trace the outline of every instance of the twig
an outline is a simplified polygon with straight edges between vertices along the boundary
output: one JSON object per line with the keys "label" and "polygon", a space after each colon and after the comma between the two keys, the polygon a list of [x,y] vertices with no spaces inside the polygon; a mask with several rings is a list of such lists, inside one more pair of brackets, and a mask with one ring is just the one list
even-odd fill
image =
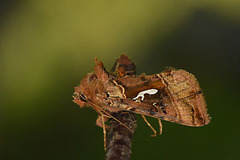
{"label": "twig", "polygon": [[[133,134],[136,128],[137,127],[135,114],[130,112],[123,111],[121,112],[113,113],[112,115],[127,126],[133,131],[131,132],[130,130],[113,119],[110,119],[110,128],[108,129],[107,138],[107,148],[105,158],[107,160],[126,160],[130,159],[131,152],[132,140]],[[124,68],[125,72],[129,75],[132,75],[136,73],[136,67],[132,61],[127,56],[123,54],[120,58],[121,59],[117,59],[112,71],[117,73],[119,68]]]}

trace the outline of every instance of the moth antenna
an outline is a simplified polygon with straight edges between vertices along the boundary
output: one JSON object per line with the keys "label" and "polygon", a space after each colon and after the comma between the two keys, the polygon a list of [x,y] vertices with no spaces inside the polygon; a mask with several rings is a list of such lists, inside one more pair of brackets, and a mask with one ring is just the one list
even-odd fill
{"label": "moth antenna", "polygon": [[122,125],[126,127],[127,129],[133,133],[133,132],[129,127],[119,120],[107,112],[101,108],[101,112],[102,111],[109,116],[118,122]]}
{"label": "moth antenna", "polygon": [[119,120],[104,110],[103,111],[102,107],[99,106],[89,101],[87,102],[101,110],[101,112],[103,112],[108,116],[111,118],[112,118],[128,129],[130,131],[133,133],[133,132],[129,127]]}

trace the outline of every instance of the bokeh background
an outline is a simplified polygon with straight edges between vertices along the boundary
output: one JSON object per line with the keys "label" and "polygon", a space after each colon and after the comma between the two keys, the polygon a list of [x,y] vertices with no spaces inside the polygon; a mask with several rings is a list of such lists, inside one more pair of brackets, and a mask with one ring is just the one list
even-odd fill
{"label": "bokeh background", "polygon": [[[188,127],[163,121],[163,135],[154,138],[150,137],[151,131],[141,118],[137,115],[138,127],[134,135],[131,160],[150,159],[166,159],[170,160],[181,159],[240,159],[240,64],[240,0],[206,0],[196,1],[192,0],[170,1],[163,0],[133,1],[120,0],[92,1],[75,1],[29,0],[13,1],[0,1],[0,159],[45,160],[76,159],[104,159],[103,140],[102,129],[95,125],[97,114],[93,109],[89,108],[80,109],[72,100],[73,87],[77,85],[85,74],[93,70],[94,63],[93,58],[97,57],[104,62],[106,68],[110,69],[122,52],[130,56],[137,66],[137,73],[155,74],[160,72],[169,66],[184,69],[195,74],[199,81],[205,95],[212,120],[208,126],[197,128]],[[148,118],[153,125],[158,130],[157,120]]]}

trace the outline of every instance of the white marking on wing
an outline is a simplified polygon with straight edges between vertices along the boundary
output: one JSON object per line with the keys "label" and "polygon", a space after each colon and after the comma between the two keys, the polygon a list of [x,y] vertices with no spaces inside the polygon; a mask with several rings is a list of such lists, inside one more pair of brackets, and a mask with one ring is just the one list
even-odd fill
{"label": "white marking on wing", "polygon": [[140,96],[142,101],[144,100],[144,94],[146,94],[153,95],[157,93],[159,91],[156,89],[150,89],[143,91],[139,92],[137,96],[133,98],[133,100],[137,100]]}

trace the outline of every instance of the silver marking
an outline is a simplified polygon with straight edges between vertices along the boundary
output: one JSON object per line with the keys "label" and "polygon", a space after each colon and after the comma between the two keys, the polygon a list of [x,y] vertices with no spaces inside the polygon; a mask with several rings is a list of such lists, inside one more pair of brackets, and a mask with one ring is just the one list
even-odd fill
{"label": "silver marking", "polygon": [[139,92],[137,96],[133,98],[133,100],[137,100],[138,101],[137,99],[140,97],[141,97],[141,101],[145,100],[144,99],[144,94],[146,94],[153,95],[157,93],[159,91],[156,89],[150,89],[143,91]]}

